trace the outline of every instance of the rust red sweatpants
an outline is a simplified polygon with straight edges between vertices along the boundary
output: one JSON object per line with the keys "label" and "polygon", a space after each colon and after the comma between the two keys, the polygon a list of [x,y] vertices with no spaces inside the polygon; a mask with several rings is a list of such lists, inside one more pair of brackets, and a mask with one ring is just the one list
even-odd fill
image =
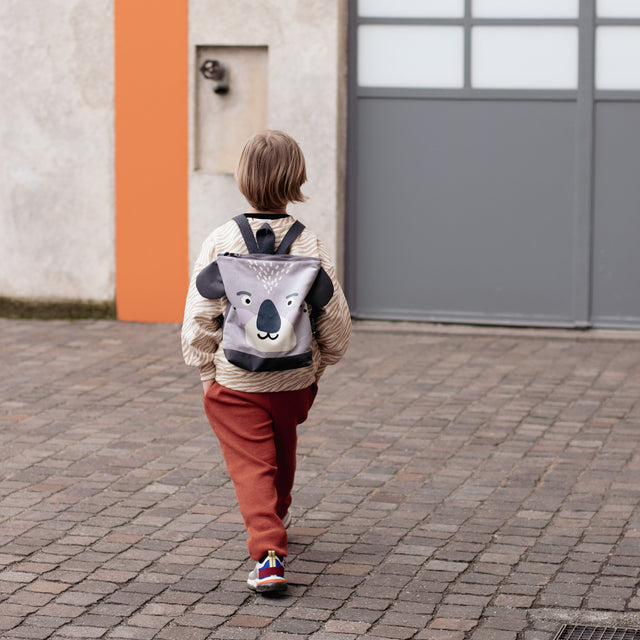
{"label": "rust red sweatpants", "polygon": [[271,550],[282,556],[287,556],[287,535],[281,519],[285,516],[290,506],[296,466],[297,426],[306,419],[317,392],[317,385],[302,390],[271,393],[248,393],[229,389],[214,382],[204,398],[205,413],[220,443],[228,472],[234,484],[240,510],[249,536],[248,543],[249,555],[258,562]]}

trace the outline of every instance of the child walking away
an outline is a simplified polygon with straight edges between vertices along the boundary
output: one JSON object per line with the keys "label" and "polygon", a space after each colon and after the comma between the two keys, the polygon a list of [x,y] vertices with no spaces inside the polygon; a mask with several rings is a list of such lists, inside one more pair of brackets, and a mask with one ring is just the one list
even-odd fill
{"label": "child walking away", "polygon": [[243,148],[236,173],[238,187],[249,203],[249,211],[214,230],[204,242],[192,274],[182,330],[183,355],[187,365],[199,367],[204,394],[205,413],[219,441],[248,535],[248,551],[256,563],[248,578],[248,587],[262,594],[287,590],[283,561],[287,554],[287,528],[291,520],[291,496],[296,466],[297,426],[305,421],[317,393],[317,384],[326,367],[339,361],[348,346],[351,329],[349,309],[325,247],[316,235],[286,212],[287,204],[305,201],[300,189],[306,180],[305,160],[299,146],[288,134],[268,130],[251,138]]}

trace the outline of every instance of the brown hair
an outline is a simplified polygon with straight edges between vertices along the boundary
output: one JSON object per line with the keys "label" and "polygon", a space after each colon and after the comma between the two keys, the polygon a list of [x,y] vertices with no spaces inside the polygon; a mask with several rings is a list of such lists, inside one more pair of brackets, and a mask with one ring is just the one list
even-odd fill
{"label": "brown hair", "polygon": [[240,191],[254,208],[265,211],[275,211],[285,208],[289,202],[302,202],[306,198],[301,192],[301,187],[307,180],[304,156],[297,142],[288,135],[280,131],[270,130],[252,136],[242,150],[235,176]]}

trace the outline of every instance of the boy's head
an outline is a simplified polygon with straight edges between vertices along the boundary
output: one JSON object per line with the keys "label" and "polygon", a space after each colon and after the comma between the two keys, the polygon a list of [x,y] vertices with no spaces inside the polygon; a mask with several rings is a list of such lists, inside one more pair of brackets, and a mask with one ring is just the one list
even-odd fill
{"label": "boy's head", "polygon": [[283,132],[275,130],[269,130],[253,136],[244,146],[235,174],[239,189],[253,208],[263,211],[276,211],[284,209],[290,202],[301,202],[305,200],[300,187],[307,181],[305,162],[302,152],[295,140]]}

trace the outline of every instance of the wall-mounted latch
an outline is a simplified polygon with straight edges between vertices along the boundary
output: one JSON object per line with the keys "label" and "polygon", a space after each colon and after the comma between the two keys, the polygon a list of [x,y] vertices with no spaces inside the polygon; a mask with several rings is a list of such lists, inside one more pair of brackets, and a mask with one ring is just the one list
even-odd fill
{"label": "wall-mounted latch", "polygon": [[229,90],[228,76],[226,68],[219,60],[206,59],[200,67],[200,71],[205,78],[214,81],[214,93],[219,94],[226,94]]}

